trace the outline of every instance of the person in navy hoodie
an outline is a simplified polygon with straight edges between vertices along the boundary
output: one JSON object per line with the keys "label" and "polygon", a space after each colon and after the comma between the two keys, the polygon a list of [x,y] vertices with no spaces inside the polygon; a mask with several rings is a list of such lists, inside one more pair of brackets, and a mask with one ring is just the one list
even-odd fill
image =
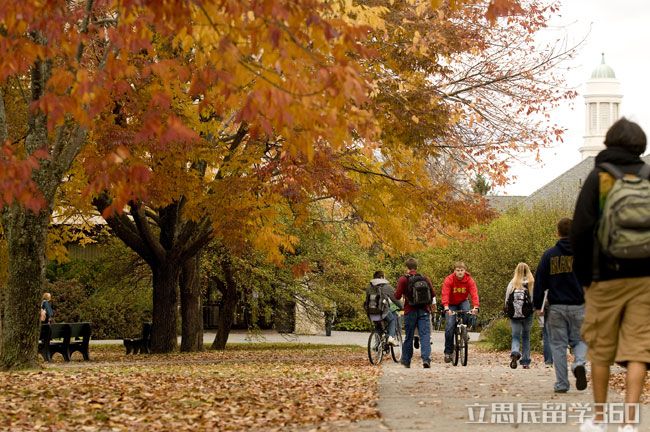
{"label": "person in navy hoodie", "polygon": [[572,220],[568,218],[562,218],[557,225],[557,234],[559,239],[555,245],[544,253],[536,270],[533,297],[533,304],[536,310],[541,310],[544,302],[544,291],[547,290],[548,311],[547,322],[556,377],[554,387],[555,393],[566,393],[570,387],[567,368],[567,345],[572,348],[574,356],[572,368],[573,373],[576,378],[576,389],[583,390],[587,387],[585,361],[587,346],[581,338],[580,331],[584,317],[584,292],[573,270],[573,254],[569,238],[571,230]]}

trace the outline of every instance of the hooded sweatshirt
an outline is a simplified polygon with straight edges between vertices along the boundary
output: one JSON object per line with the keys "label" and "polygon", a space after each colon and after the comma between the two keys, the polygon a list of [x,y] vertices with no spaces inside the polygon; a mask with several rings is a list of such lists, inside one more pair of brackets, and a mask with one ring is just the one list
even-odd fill
{"label": "hooded sweatshirt", "polygon": [[[381,278],[375,278],[370,281],[370,286],[366,290],[366,298],[365,303],[367,304],[370,293],[370,288],[378,286],[383,295],[390,299],[390,301],[396,305],[400,309],[402,309],[402,303],[396,299],[395,295],[395,291],[388,281],[388,280]],[[387,309],[382,315],[382,320],[389,313],[390,309]]]}
{"label": "hooded sweatshirt", "polygon": [[448,275],[443,282],[442,288],[441,303],[445,308],[451,305],[458,305],[471,297],[472,307],[479,308],[479,300],[476,283],[467,271],[465,273],[462,279],[458,279],[455,273]]}
{"label": "hooded sweatshirt", "polygon": [[584,296],[583,289],[573,271],[573,254],[568,236],[559,240],[554,247],[547,250],[543,255],[537,268],[534,285],[533,302],[535,309],[541,309],[544,301],[544,291],[548,290],[548,301],[550,305],[556,304],[567,305],[582,305],[584,302]]}
{"label": "hooded sweatshirt", "polygon": [[[612,177],[597,166],[605,162],[609,162],[628,174],[636,174],[644,164],[642,159],[624,149],[616,147],[610,147],[600,152],[595,159],[595,167],[590,173],[584,183],[579,195],[574,213],[571,236],[571,242],[575,253],[574,270],[582,286],[588,287],[592,281],[602,281],[615,279],[650,276],[650,266],[647,259],[616,259],[606,256],[599,251],[595,254],[594,247],[599,247],[594,233],[600,217],[602,207],[613,182]],[[594,255],[598,257],[598,263],[594,267]]]}

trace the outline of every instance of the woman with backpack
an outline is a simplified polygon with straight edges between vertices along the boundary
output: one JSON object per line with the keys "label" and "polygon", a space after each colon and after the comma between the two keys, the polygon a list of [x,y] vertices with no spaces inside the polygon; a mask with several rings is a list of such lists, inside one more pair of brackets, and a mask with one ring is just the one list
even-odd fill
{"label": "woman with backpack", "polygon": [[510,367],[515,370],[519,361],[524,369],[528,369],[531,361],[530,356],[530,333],[533,321],[532,291],[534,284],[534,279],[529,267],[527,264],[522,262],[517,265],[512,279],[509,283],[506,291],[505,300],[505,313],[510,318],[512,334]]}

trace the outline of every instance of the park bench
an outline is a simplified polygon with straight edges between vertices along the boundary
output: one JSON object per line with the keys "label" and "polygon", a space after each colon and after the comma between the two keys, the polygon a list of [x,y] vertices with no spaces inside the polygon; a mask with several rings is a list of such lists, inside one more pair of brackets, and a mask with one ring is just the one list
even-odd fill
{"label": "park bench", "polygon": [[151,331],[152,323],[150,322],[143,323],[141,336],[138,338],[123,338],[124,345],[126,349],[126,354],[150,353],[150,347]]}
{"label": "park bench", "polygon": [[81,322],[77,323],[66,323],[44,324],[41,325],[38,350],[45,360],[49,362],[55,353],[60,353],[66,362],[70,361],[72,353],[77,352],[81,353],[85,361],[89,361],[89,343],[91,335],[91,323],[87,322]]}

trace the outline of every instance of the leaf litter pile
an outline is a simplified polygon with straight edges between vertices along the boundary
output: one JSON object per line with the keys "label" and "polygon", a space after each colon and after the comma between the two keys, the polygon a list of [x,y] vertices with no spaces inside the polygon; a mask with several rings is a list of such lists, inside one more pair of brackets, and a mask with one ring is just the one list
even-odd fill
{"label": "leaf litter pile", "polygon": [[237,347],[220,352],[210,351],[195,353],[125,356],[122,347],[91,347],[91,362],[52,363],[37,371],[0,373],[0,430],[23,431],[53,431],[68,430],[95,431],[172,430],[179,431],[212,430],[219,431],[254,430],[277,431],[326,422],[355,421],[379,417],[376,406],[379,369],[369,366],[362,347],[344,347],[292,345],[262,345]]}

